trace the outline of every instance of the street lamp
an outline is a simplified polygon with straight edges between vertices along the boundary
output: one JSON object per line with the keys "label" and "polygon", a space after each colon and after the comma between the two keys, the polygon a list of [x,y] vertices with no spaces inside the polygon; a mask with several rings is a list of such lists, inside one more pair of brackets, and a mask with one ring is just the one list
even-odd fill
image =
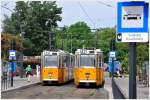
{"label": "street lamp", "polygon": [[20,71],[20,78],[23,78],[23,73],[24,69],[23,64],[23,55],[24,57],[23,50],[23,45],[25,32],[23,30],[23,26],[24,28],[27,24],[27,22],[25,21],[21,21],[20,26],[20,32],[21,30],[20,36],[22,37],[21,50],[21,60],[20,58],[21,62],[21,64],[20,68],[21,66]]}
{"label": "street lamp", "polygon": [[23,65],[23,56],[24,56],[23,52],[23,48],[24,36],[25,32],[21,32],[20,35],[20,37],[22,37],[21,50],[21,64],[20,73],[20,77],[23,78],[23,68],[24,70]]}
{"label": "street lamp", "polygon": [[72,32],[71,34],[71,54],[72,52]]}
{"label": "street lamp", "polygon": [[47,27],[49,23],[50,24],[49,33],[48,32],[49,38],[49,48],[51,51],[51,38],[52,40],[51,36],[51,33],[52,29],[51,31],[52,26],[52,24],[51,26],[52,21],[53,20],[49,19],[45,22],[45,24]]}

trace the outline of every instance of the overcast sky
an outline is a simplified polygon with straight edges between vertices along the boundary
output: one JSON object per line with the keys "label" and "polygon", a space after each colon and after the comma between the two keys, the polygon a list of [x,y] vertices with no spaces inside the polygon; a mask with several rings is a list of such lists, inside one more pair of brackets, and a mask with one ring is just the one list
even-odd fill
{"label": "overcast sky", "polygon": [[[56,2],[60,8],[61,6],[62,8],[63,13],[61,14],[62,18],[62,21],[57,24],[61,27],[65,25],[69,26],[70,25],[76,23],[78,21],[83,21],[87,23],[91,28],[108,27],[114,27],[116,24],[116,13],[117,13],[116,9],[117,1],[119,0],[56,0]],[[4,1],[5,0],[1,1],[1,5],[2,5],[12,10],[12,12],[15,6],[15,1],[6,0]],[[5,8],[1,7],[1,12],[0,16],[2,21],[4,18],[4,14],[8,15],[9,16],[11,15],[11,11],[10,11]],[[107,4],[108,6],[105,5]]]}

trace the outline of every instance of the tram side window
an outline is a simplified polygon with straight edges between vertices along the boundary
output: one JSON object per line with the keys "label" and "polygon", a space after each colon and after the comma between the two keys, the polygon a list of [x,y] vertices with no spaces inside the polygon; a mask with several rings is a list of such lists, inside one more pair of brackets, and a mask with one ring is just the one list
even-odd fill
{"label": "tram side window", "polygon": [[63,63],[62,61],[63,66],[61,67],[67,67],[67,57],[65,56],[63,56]]}
{"label": "tram side window", "polygon": [[62,67],[65,67],[65,59],[63,55],[62,58]]}
{"label": "tram side window", "polygon": [[72,56],[71,58],[72,62],[71,60],[72,64],[72,69],[74,67],[75,63],[74,57]]}
{"label": "tram side window", "polygon": [[59,54],[59,67],[62,67],[62,58]]}
{"label": "tram side window", "polygon": [[103,57],[99,56],[99,66],[102,67],[102,58]]}
{"label": "tram side window", "polygon": [[76,67],[79,67],[79,56],[77,55],[75,56],[75,60],[76,62],[75,63]]}
{"label": "tram side window", "polygon": [[99,66],[102,67],[101,64],[101,56],[99,56]]}
{"label": "tram side window", "polygon": [[66,67],[69,67],[70,65],[70,59],[68,55],[66,57]]}
{"label": "tram side window", "polygon": [[95,63],[96,67],[99,67],[99,57],[100,56],[96,55],[96,62]]}
{"label": "tram side window", "polygon": [[70,56],[70,67],[73,68],[73,58],[74,57]]}
{"label": "tram side window", "polygon": [[77,68],[77,56],[75,54],[75,65]]}

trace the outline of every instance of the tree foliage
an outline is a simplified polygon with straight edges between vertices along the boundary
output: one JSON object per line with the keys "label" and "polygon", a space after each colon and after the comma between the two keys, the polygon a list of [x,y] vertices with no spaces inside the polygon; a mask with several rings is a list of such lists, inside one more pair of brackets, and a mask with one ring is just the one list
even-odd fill
{"label": "tree foliage", "polygon": [[[30,47],[30,48],[26,49],[31,51],[24,51],[25,55],[40,55],[41,51],[48,48],[48,34],[51,29],[57,26],[57,21],[61,21],[61,17],[60,15],[62,12],[62,8],[57,7],[56,2],[54,1],[42,1],[44,2],[38,1],[30,1],[26,2],[22,1],[18,1],[17,3],[16,1],[16,6],[12,15],[9,19],[7,16],[3,22],[3,32],[14,34],[20,34],[21,32],[25,32],[24,37],[25,37],[26,43],[25,48]],[[29,42],[29,46],[28,44]]]}
{"label": "tree foliage", "polygon": [[[19,35],[15,35],[4,33],[6,34],[1,34],[1,52],[2,50],[1,55],[2,59],[7,60],[8,60],[8,56],[9,50],[13,49],[11,47],[12,40],[15,40],[16,44],[16,50],[19,51],[23,48],[21,48],[22,39]],[[19,53],[18,51],[17,54]]]}
{"label": "tree foliage", "polygon": [[56,36],[56,44],[57,48],[63,49],[70,52],[72,51],[74,53],[76,49],[85,47],[91,47],[92,45],[92,41],[91,43],[93,35],[94,34],[92,34],[89,26],[84,22],[78,22],[74,24],[73,23],[70,27],[66,27],[66,26],[58,30],[57,29]]}

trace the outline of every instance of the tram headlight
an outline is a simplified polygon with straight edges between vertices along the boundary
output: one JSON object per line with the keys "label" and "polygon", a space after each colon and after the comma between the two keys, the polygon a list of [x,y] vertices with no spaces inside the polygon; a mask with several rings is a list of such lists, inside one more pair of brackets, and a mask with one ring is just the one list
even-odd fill
{"label": "tram headlight", "polygon": [[52,73],[49,73],[48,76],[51,77],[52,75]]}

